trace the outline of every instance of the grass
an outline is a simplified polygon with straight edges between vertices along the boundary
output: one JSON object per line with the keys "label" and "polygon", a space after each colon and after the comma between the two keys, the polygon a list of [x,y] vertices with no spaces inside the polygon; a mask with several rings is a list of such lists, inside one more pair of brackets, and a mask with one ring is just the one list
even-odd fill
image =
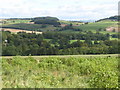
{"label": "grass", "polygon": [[[78,41],[79,40],[70,40],[70,44],[71,44]],[[110,37],[110,40],[118,40],[118,38],[114,38]],[[45,41],[49,41],[48,42],[52,40],[53,39],[44,39]],[[85,40],[80,40],[81,42],[85,42]],[[94,44],[94,41],[91,42]],[[99,42],[99,41],[98,40],[98,42]]]}
{"label": "grass", "polygon": [[8,20],[4,23],[2,24],[5,25],[14,24],[23,23],[29,23],[31,21],[29,20]]}
{"label": "grass", "polygon": [[[107,33],[112,34],[116,34],[116,32],[112,32],[104,31],[105,28],[112,26],[112,27],[116,27],[118,22],[116,21],[112,21],[106,20],[99,22],[86,24],[84,25],[80,25],[84,23],[81,23],[68,21],[60,20],[60,23],[63,24],[68,24],[73,23],[71,24],[75,25],[77,24],[81,26],[74,26],[74,28],[78,28],[84,31],[91,31],[95,33],[96,31],[97,30],[101,28],[102,30],[99,32],[102,33],[106,34]],[[3,29],[4,27],[16,29],[31,30],[40,31],[44,31],[42,32],[47,31],[53,31],[57,29],[59,29],[59,27],[55,27],[51,25],[47,25],[45,28],[41,28],[41,25],[33,24],[25,24],[31,21],[29,20],[9,20],[5,22],[7,23],[5,24],[2,25]],[[81,31],[66,30],[60,32],[64,32],[69,33],[67,32],[71,33],[69,32],[73,33],[71,32],[75,33],[79,33]]]}
{"label": "grass", "polygon": [[44,39],[44,40],[49,42],[50,41],[53,39]]}
{"label": "grass", "polygon": [[[86,31],[86,30],[91,31],[95,31],[99,29],[100,28],[102,28],[104,30],[105,28],[116,25],[117,23],[117,21],[100,21],[102,22],[91,23],[79,26],[76,28],[79,28]],[[104,31],[103,31],[103,32],[104,32]]]}
{"label": "grass", "polygon": [[4,25],[1,27],[6,28],[20,29],[24,30],[37,31],[42,31],[55,30],[57,28],[51,25],[46,25],[45,29],[44,27],[43,29],[40,24],[30,24],[22,23],[18,23],[20,24],[16,24]]}
{"label": "grass", "polygon": [[120,40],[118,38],[114,38],[110,37],[110,40]]}
{"label": "grass", "polygon": [[[78,40],[70,40],[70,44],[76,42]],[[85,42],[85,40],[80,40],[81,42]],[[91,42],[94,44],[94,41]],[[99,41],[98,40],[98,42],[99,42]]]}
{"label": "grass", "polygon": [[76,25],[80,25],[84,23],[80,22],[74,22],[70,21],[60,20],[59,22],[62,24],[69,24]]}
{"label": "grass", "polygon": [[3,88],[118,88],[118,68],[117,70],[118,64],[118,59],[117,55],[107,55],[101,56],[103,55],[98,55],[98,57],[93,55],[82,55],[78,56],[74,55],[72,56],[41,56],[43,57],[38,56],[28,57],[29,56],[22,57],[18,56],[10,58],[11,57],[4,58],[3,56],[2,64],[3,72],[2,76],[3,80]]}
{"label": "grass", "polygon": [[70,44],[71,43],[77,42],[77,40],[70,40]]}

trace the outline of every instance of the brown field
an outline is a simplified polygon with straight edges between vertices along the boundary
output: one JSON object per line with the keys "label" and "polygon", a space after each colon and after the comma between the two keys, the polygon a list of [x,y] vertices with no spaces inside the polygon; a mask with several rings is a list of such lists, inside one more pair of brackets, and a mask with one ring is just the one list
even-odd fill
{"label": "brown field", "polygon": [[120,28],[114,27],[110,27],[106,28],[106,31],[113,32],[115,29],[115,33],[116,32],[120,32],[119,29],[120,31]]}
{"label": "brown field", "polygon": [[0,31],[9,31],[13,33],[23,32],[30,33],[42,34],[42,32],[34,31],[30,31],[18,29],[14,29],[4,28],[0,28]]}

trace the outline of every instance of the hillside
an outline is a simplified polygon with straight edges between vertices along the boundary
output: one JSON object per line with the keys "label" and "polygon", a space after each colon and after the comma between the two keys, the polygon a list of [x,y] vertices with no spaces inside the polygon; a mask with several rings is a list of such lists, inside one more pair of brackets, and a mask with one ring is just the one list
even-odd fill
{"label": "hillside", "polygon": [[33,19],[25,18],[19,19],[13,18],[15,19],[6,19],[2,20],[2,28],[0,32],[0,35],[2,35],[2,43],[0,43],[2,47],[2,74],[3,88],[92,88],[119,88],[118,77],[119,72],[118,67],[118,55],[120,52],[120,39],[119,41],[120,36],[115,29],[117,26],[118,21],[108,20],[104,20],[97,22],[90,22],[70,21],[60,20],[56,18],[46,17],[38,17]]}
{"label": "hillside", "polygon": [[115,16],[113,17],[108,18],[97,20],[99,21],[93,22],[88,22],[84,23],[86,22],[76,21],[71,21],[59,20],[58,18],[54,17],[43,17],[27,18],[23,18],[19,19],[21,18],[6,19],[2,21],[2,26],[3,28],[16,29],[24,30],[33,31],[38,31],[42,32],[51,31],[69,32],[72,32],[77,33],[81,31],[90,31],[94,32],[99,31],[105,33],[118,32],[117,25],[118,21],[117,23],[117,16]]}
{"label": "hillside", "polygon": [[115,15],[117,16],[113,16],[106,18],[98,20],[97,22],[107,20],[115,21],[119,21],[120,17],[120,16]]}

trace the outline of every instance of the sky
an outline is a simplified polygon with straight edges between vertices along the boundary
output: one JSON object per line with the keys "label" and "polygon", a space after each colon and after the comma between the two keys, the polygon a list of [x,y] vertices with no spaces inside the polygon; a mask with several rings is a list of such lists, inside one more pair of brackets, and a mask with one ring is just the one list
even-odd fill
{"label": "sky", "polygon": [[48,16],[57,17],[62,20],[96,20],[108,17],[113,16],[118,14],[118,4],[119,0],[0,0],[0,18],[24,18],[35,17]]}

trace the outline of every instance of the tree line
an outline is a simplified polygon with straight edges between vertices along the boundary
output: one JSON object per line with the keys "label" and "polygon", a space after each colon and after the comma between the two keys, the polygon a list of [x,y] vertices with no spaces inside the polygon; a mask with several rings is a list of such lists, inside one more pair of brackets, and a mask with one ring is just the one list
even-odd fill
{"label": "tree line", "polygon": [[[2,55],[5,56],[9,56],[20,55],[24,56],[29,55],[70,55],[87,54],[118,54],[119,52],[119,50],[118,50],[120,46],[118,45],[120,42],[117,40],[109,40],[109,34],[102,34],[98,32],[94,33],[90,32],[78,33],[71,33],[53,32],[45,32],[42,34],[37,34],[37,35],[34,33],[28,34],[30,33],[21,32],[17,34],[11,34],[11,33],[7,31],[3,31],[2,34]],[[76,39],[77,41],[71,43],[70,41]],[[83,40],[85,41],[80,41]]]}

